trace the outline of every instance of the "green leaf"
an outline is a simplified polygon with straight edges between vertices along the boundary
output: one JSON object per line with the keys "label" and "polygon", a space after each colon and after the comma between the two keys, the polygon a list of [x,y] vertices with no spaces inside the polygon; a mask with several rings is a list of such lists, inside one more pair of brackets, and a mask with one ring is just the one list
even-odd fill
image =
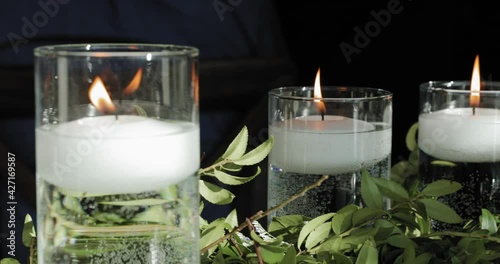
{"label": "green leaf", "polygon": [[415,253],[415,246],[411,245],[407,247],[406,247],[403,253],[403,263],[415,263],[415,258],[416,260]]}
{"label": "green leaf", "polygon": [[79,214],[85,214],[84,210],[83,210],[80,202],[81,198],[81,197],[78,198],[69,196],[65,196],[62,201],[64,208],[75,212]]}
{"label": "green leaf", "polygon": [[272,245],[261,245],[260,247],[261,255],[265,263],[278,263],[283,259],[284,255],[284,253],[287,249],[288,248]]}
{"label": "green leaf", "polygon": [[199,210],[198,210],[200,213],[200,215],[203,210],[204,208],[204,202],[202,201],[200,201]]}
{"label": "green leaf", "polygon": [[126,219],[114,213],[98,212],[92,215],[96,220],[107,223],[122,223],[126,221]]}
{"label": "green leaf", "polygon": [[256,242],[257,244],[262,245],[266,245],[268,244],[267,241],[266,241],[262,238],[253,230],[250,231],[250,236],[252,240]]}
{"label": "green leaf", "polygon": [[483,255],[481,259],[484,260],[490,261],[490,262],[485,262],[487,263],[491,263],[491,261],[495,260],[498,260],[500,257],[500,252],[497,253],[484,255]]}
{"label": "green leaf", "polygon": [[336,215],[333,216],[332,221],[332,229],[334,230],[335,234],[340,234],[346,231],[352,227],[352,217],[354,213],[354,212],[358,210],[357,206],[353,204],[349,204],[343,208],[338,211]]}
{"label": "green leaf", "polygon": [[228,171],[237,172],[241,171],[241,170],[243,166],[235,164],[231,162],[229,163],[225,163],[227,164],[222,165],[222,170],[224,171]]}
{"label": "green leaf", "polygon": [[256,242],[260,245],[280,245],[283,241],[283,237],[281,236],[277,237],[277,238],[272,236],[268,231],[264,229],[260,223],[256,221],[254,221],[253,223],[252,221],[253,229],[250,233],[250,237]]}
{"label": "green leaf", "polygon": [[440,160],[435,160],[430,163],[433,165],[440,166],[451,167],[455,167],[456,165],[456,164],[450,161]]}
{"label": "green leaf", "polygon": [[414,174],[416,174],[416,167],[413,165],[408,161],[402,160],[404,161],[400,161],[392,166],[391,169],[391,178],[398,177],[396,178],[401,179],[403,180]]}
{"label": "green leaf", "polygon": [[222,251],[218,251],[213,260],[213,264],[226,264],[226,262],[224,258],[223,251],[221,250]]}
{"label": "green leaf", "polygon": [[[419,155],[420,153],[418,149],[417,149],[413,151],[409,154],[408,161],[414,168],[417,168],[419,165]],[[415,171],[416,173],[416,170]]]}
{"label": "green leaf", "polygon": [[343,238],[340,242],[340,246],[339,250],[344,252],[348,251],[357,250],[362,246],[364,242],[365,242],[372,237],[368,234],[358,234],[354,235],[350,235]]}
{"label": "green leaf", "polygon": [[307,238],[305,244],[306,249],[310,249],[312,248],[324,240],[328,237],[332,229],[331,224],[330,222],[325,222],[312,231]]}
{"label": "green leaf", "polygon": [[237,217],[237,213],[236,209],[233,209],[228,215],[225,219],[225,222],[231,226],[233,228],[237,226],[238,226],[239,223]]}
{"label": "green leaf", "polygon": [[376,247],[374,242],[370,240],[366,240],[366,241],[361,248],[361,249],[356,260],[356,264],[377,264],[378,262],[378,251]]}
{"label": "green leaf", "polygon": [[21,263],[17,260],[12,258],[4,258],[0,260],[0,264],[19,264]]}
{"label": "green leaf", "polygon": [[243,166],[253,165],[258,163],[262,161],[268,155],[272,148],[274,141],[273,137],[271,136],[263,143],[254,149],[242,156],[241,158],[233,160],[234,163],[238,165],[245,165]]}
{"label": "green leaf", "polygon": [[230,185],[240,185],[248,182],[252,180],[261,173],[261,171],[260,167],[257,167],[257,171],[253,176],[245,177],[240,177],[228,174],[219,170],[215,170],[214,172],[214,176],[220,181],[225,184]]}
{"label": "green leaf", "polygon": [[373,236],[376,241],[380,241],[385,240],[392,235],[396,233],[398,233],[398,231],[402,233],[398,227],[393,223],[387,220],[383,219],[377,219],[375,222],[375,227],[377,231]]}
{"label": "green leaf", "polygon": [[352,232],[348,235],[350,236],[345,237],[344,242],[353,243],[353,241],[358,241],[354,244],[358,244],[359,246],[367,240],[365,239],[373,238],[376,234],[378,232],[378,228],[376,227],[370,227],[371,225],[367,226],[369,227],[365,227],[357,229],[352,230]]}
{"label": "green leaf", "polygon": [[280,263],[281,264],[294,264],[297,262],[296,257],[297,252],[296,251],[294,247],[295,246],[291,246],[289,247],[288,247],[286,252],[283,258]]}
{"label": "green leaf", "polygon": [[[252,230],[251,234],[252,239],[254,239],[254,241],[261,245],[276,245],[281,246],[281,245],[283,242],[283,238],[281,237],[275,238],[270,235],[267,231],[262,231],[265,233],[261,233],[257,234],[257,232],[254,232]],[[256,239],[255,236],[256,236],[261,239]],[[252,235],[252,233],[254,233],[254,235]]]}
{"label": "green leaf", "polygon": [[[428,234],[431,230],[431,219],[427,218],[429,217],[424,218],[420,216],[417,216],[416,219],[417,223],[418,223],[419,227],[418,229],[421,234]],[[422,204],[421,204],[424,209],[425,211],[425,206]]]}
{"label": "green leaf", "polygon": [[26,247],[30,247],[32,243],[32,239],[37,237],[36,236],[35,229],[33,221],[30,215],[28,214],[26,214],[23,228],[22,233],[22,242]]}
{"label": "green leaf", "polygon": [[432,254],[426,252],[419,255],[415,258],[415,263],[418,264],[428,264],[432,258]]}
{"label": "green leaf", "polygon": [[222,205],[228,204],[232,202],[235,196],[234,194],[221,187],[211,183],[201,180],[200,179],[199,186],[200,195],[208,201],[213,204]]}
{"label": "green leaf", "polygon": [[362,173],[361,192],[364,203],[370,208],[378,209],[382,209],[384,208],[383,203],[383,199],[377,186],[373,179],[368,173],[365,169]]}
{"label": "green leaf", "polygon": [[462,186],[460,183],[448,180],[442,179],[441,180],[437,180],[429,184],[422,190],[422,194],[429,196],[432,196],[437,197],[447,195],[455,192],[459,190]]}
{"label": "green leaf", "polygon": [[146,209],[146,210],[135,215],[131,220],[134,222],[138,222],[157,223],[164,223],[168,216],[166,211],[163,206],[159,205],[157,205]]}
{"label": "green leaf", "polygon": [[373,182],[375,182],[378,188],[382,194],[395,201],[408,201],[409,199],[409,195],[407,191],[399,184],[393,181],[382,178],[380,178],[372,177]]}
{"label": "green leaf", "polygon": [[486,230],[488,230],[488,234],[492,235],[493,234],[497,233],[498,229],[496,221],[494,216],[489,210],[482,208],[484,209],[481,209],[482,214],[481,215],[479,218],[480,219],[480,223],[481,229]]}
{"label": "green leaf", "polygon": [[468,248],[471,242],[474,241],[474,238],[465,237],[461,239],[460,240],[457,244],[457,248],[458,248],[463,251],[467,251]]}
{"label": "green leaf", "polygon": [[[214,242],[225,234],[225,229],[227,225],[224,218],[220,218],[211,222],[208,227],[204,230],[202,232],[200,236],[200,248],[203,248],[209,245]],[[209,255],[213,253],[215,251],[216,247],[212,247],[209,251]]]}
{"label": "green leaf", "polygon": [[385,214],[385,211],[367,207],[369,208],[362,208],[353,213],[352,222],[353,226],[357,226],[357,225],[365,223],[365,222]]}
{"label": "green leaf", "polygon": [[233,245],[228,245],[227,247],[225,246],[220,246],[220,252],[224,253],[222,254],[225,255],[226,255],[230,257],[235,257],[239,258],[240,255],[237,250]]}
{"label": "green leaf", "polygon": [[204,229],[209,224],[207,220],[202,218],[203,217],[199,216],[199,221],[200,229]]}
{"label": "green leaf", "polygon": [[448,206],[436,200],[427,198],[425,199],[421,199],[420,202],[424,204],[426,209],[427,214],[432,218],[436,220],[448,223],[459,223],[463,221],[461,217],[452,209]]}
{"label": "green leaf", "polygon": [[106,201],[98,202],[101,204],[119,206],[149,206],[160,205],[171,202],[172,201],[161,199],[155,199],[149,198],[147,199],[141,199],[125,201]]}
{"label": "green leaf", "polygon": [[354,204],[347,204],[347,205],[343,207],[339,210],[338,209],[337,214],[343,214],[356,211],[356,210],[360,209],[360,207]]}
{"label": "green leaf", "polygon": [[253,254],[251,249],[249,247],[251,246],[252,249],[254,249],[252,242],[251,244],[251,239],[248,238],[240,233],[237,233],[232,236],[232,238],[235,243],[230,243],[231,247],[239,253],[236,254],[240,255],[239,250],[244,255]]}
{"label": "green leaf", "polygon": [[322,252],[330,252],[339,251],[341,248],[343,240],[341,237],[337,236],[332,236],[322,243],[315,248],[309,250],[311,253],[316,254]]}
{"label": "green leaf", "polygon": [[293,227],[302,225],[306,221],[312,220],[311,219],[305,216],[301,215],[286,215],[284,216],[274,217],[269,227],[269,232],[273,232],[285,228]]}
{"label": "green leaf", "polygon": [[177,201],[177,200],[179,196],[179,187],[176,186],[176,185],[172,185],[168,187],[161,190],[160,193],[160,197],[165,200],[170,201]]}
{"label": "green leaf", "polygon": [[418,145],[416,140],[416,136],[418,129],[419,126],[418,121],[411,126],[406,135],[405,141],[406,143],[406,145],[409,151],[413,151],[418,149]]}
{"label": "green leaf", "polygon": [[246,126],[245,125],[242,129],[229,145],[225,152],[222,156],[222,159],[229,159],[231,160],[238,159],[243,156],[245,152],[247,147],[248,137],[248,130]]}
{"label": "green leaf", "polygon": [[391,215],[392,219],[397,221],[411,228],[418,229],[419,229],[419,226],[415,218],[415,216],[407,212],[396,212]]}
{"label": "green leaf", "polygon": [[[268,229],[271,234],[275,236],[285,236],[293,234],[298,236],[298,234],[303,226],[305,221],[309,221],[310,218],[300,215],[286,215],[284,216],[274,217],[271,222]],[[292,240],[294,240],[298,237],[294,236],[296,238]]]}
{"label": "green leaf", "polygon": [[417,247],[417,245],[409,238],[403,234],[397,234],[392,236],[391,236],[387,239],[387,243],[392,246],[405,249],[411,247]]}
{"label": "green leaf", "polygon": [[419,201],[421,200],[418,200],[411,203],[411,204],[418,215],[419,215],[423,218],[427,218],[428,216],[428,214],[426,208],[424,204]]}
{"label": "green leaf", "polygon": [[351,259],[344,255],[338,252],[334,252],[332,253],[335,261],[334,263],[337,264],[351,264],[353,263]]}
{"label": "green leaf", "polygon": [[480,240],[474,240],[469,243],[469,244],[466,251],[465,250],[466,258],[465,263],[470,264],[468,263],[473,264],[478,263],[479,259],[481,259],[482,256],[486,254],[486,251],[484,246],[484,242]]}
{"label": "green leaf", "polygon": [[325,264],[325,262],[318,262],[318,260],[311,256],[307,255],[298,255],[296,259],[296,263],[301,264]]}
{"label": "green leaf", "polygon": [[305,224],[300,232],[298,239],[297,247],[301,248],[300,247],[307,236],[318,227],[322,224],[329,220],[333,217],[335,213],[329,213],[327,214],[321,215],[313,219]]}
{"label": "green leaf", "polygon": [[366,227],[355,229],[352,230],[349,235],[351,236],[358,235],[363,235],[367,237],[373,237],[378,231],[378,227],[372,227],[372,225],[369,225]]}

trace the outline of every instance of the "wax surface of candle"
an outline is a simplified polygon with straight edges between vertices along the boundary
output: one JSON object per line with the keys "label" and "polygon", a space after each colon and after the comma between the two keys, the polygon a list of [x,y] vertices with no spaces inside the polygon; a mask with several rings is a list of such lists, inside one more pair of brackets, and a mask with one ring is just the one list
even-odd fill
{"label": "wax surface of candle", "polygon": [[152,190],[178,182],[194,174],[199,168],[199,127],[191,123],[175,121],[164,121],[138,116],[130,116],[124,115],[117,118],[111,116],[89,117],[57,125],[36,128],[37,172],[40,177],[58,186],[75,191],[98,193],[131,193]]}
{"label": "wax surface of candle", "polygon": [[500,110],[496,109],[480,108],[475,108],[475,115],[473,115],[472,108],[452,108],[419,115],[419,124],[418,141],[420,149],[430,156],[443,160],[459,162],[494,162],[500,160]]}
{"label": "wax surface of candle", "polygon": [[391,129],[377,129],[375,125],[362,121],[340,116],[326,115],[322,121],[320,116],[311,116],[292,119],[270,126],[270,132],[274,137],[274,145],[270,154],[275,166],[289,172],[313,174],[338,174],[353,171],[375,163],[390,155],[391,147]]}

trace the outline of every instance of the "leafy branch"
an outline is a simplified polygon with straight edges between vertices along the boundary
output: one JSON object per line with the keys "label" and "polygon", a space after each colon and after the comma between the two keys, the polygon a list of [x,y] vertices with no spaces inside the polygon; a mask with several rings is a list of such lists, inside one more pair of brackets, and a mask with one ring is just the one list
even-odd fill
{"label": "leafy branch", "polygon": [[[366,172],[361,175],[361,193],[363,206],[350,204],[337,211],[318,216],[312,219],[301,215],[287,215],[273,218],[267,229],[261,226],[259,220],[303,195],[308,191],[320,185],[329,176],[324,176],[321,180],[297,193],[276,206],[257,213],[243,221],[238,221],[236,209],[232,210],[228,215],[210,222],[201,218],[200,229],[200,254],[202,263],[266,263],[274,264],[322,263],[498,263],[500,259],[500,235],[499,231],[500,217],[483,208],[478,219],[463,219],[451,208],[439,199],[462,189],[461,183],[448,180],[437,180],[424,186],[418,179],[418,146],[415,138],[419,123],[415,123],[408,132],[406,138],[406,145],[410,153],[407,160],[401,160],[392,167],[390,179],[373,177]],[[200,195],[209,202],[215,204],[229,204],[234,200],[234,194],[219,185],[241,185],[254,179],[261,171],[258,165],[254,174],[250,176],[239,176],[244,166],[254,166],[265,158],[271,150],[273,143],[272,137],[254,149],[247,152],[248,131],[245,126],[231,143],[226,151],[213,165],[199,170],[200,182]],[[27,218],[23,235],[23,242],[32,249],[30,263],[35,263],[36,259],[35,233],[31,218]],[[438,222],[463,225],[461,230],[433,230],[432,224]],[[439,166],[453,166],[454,164],[439,161]],[[249,228],[249,236],[241,234],[245,228]],[[5,258],[0,264],[17,262],[4,262]],[[139,201],[120,201],[126,203]]]}
{"label": "leafy branch", "polygon": [[271,137],[254,149],[246,153],[248,138],[248,131],[245,125],[238,134],[221,157],[212,165],[206,168],[200,169],[198,173],[200,176],[200,195],[212,204],[220,205],[229,204],[233,201],[235,195],[228,190],[217,184],[212,183],[203,179],[207,177],[213,178],[226,185],[240,185],[250,181],[260,174],[261,170],[257,165],[254,175],[244,177],[233,175],[239,173],[244,166],[249,166],[254,165],[262,161],[270,152],[274,142],[273,138]]}
{"label": "leafy branch", "polygon": [[[311,219],[300,215],[288,215],[273,218],[267,229],[261,228],[258,234],[252,231],[249,238],[239,233],[250,225],[259,226],[257,220],[300,196],[318,184],[312,185],[278,205],[265,211],[260,211],[245,221],[238,225],[235,210],[225,218],[218,219],[202,227],[202,263],[276,263],[280,264],[299,263],[489,263],[500,260],[500,234],[498,234],[499,217],[484,209],[479,219],[463,219],[451,208],[440,201],[441,197],[455,193],[462,188],[460,183],[447,180],[438,180],[424,186],[418,179],[418,146],[415,138],[419,123],[415,123],[407,133],[406,144],[411,153],[407,160],[401,160],[392,167],[390,179],[372,177],[366,172],[362,172],[361,193],[364,206],[350,204],[336,212],[327,213]],[[435,221],[453,224],[463,224],[463,230],[433,231],[432,225]],[[229,160],[220,159],[218,165],[208,168],[224,168],[233,163]],[[238,148],[234,145],[228,151]]]}
{"label": "leafy branch", "polygon": [[205,247],[201,249],[200,253],[203,254],[207,252],[211,248],[217,245],[225,240],[229,239],[235,234],[242,231],[245,228],[249,226],[249,223],[257,221],[267,216],[272,212],[277,210],[283,207],[298,198],[304,195],[308,191],[321,185],[329,176],[325,175],[313,184],[305,188],[297,194],[292,196],[283,202],[265,211],[260,211],[255,214],[246,221],[242,223],[237,227],[233,228],[230,232]]}
{"label": "leafy branch", "polygon": [[[29,256],[26,263],[33,264],[37,264],[37,251],[36,234],[33,219],[28,213],[25,217],[24,224],[22,231],[22,241],[23,245],[29,249]],[[0,264],[20,264],[19,260],[12,258],[8,257],[0,259]],[[16,254],[11,255],[14,257]]]}

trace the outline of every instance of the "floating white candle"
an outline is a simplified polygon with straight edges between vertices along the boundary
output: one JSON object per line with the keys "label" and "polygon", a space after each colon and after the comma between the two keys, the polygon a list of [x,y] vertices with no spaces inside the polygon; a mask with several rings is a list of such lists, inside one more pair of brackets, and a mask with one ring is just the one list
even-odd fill
{"label": "floating white candle", "polygon": [[196,173],[199,168],[199,127],[193,123],[174,121],[163,121],[140,116],[122,115],[117,119],[113,116],[88,117],[58,125],[42,126],[36,129],[37,172],[41,178],[61,187],[74,191],[98,193],[132,193],[153,190],[178,182]]}
{"label": "floating white candle", "polygon": [[439,159],[456,162],[495,162],[500,160],[500,110],[496,109],[480,108],[475,107],[475,113],[473,116],[473,109],[467,108],[456,108],[440,110],[430,113],[421,114],[419,117],[419,126],[418,139],[420,149],[430,156]]}
{"label": "floating white candle", "polygon": [[270,156],[274,166],[288,172],[311,174],[325,174],[332,175],[350,172],[372,165],[389,156],[391,151],[391,129],[377,130],[374,125],[367,122],[341,116],[325,115],[323,121],[320,115],[315,115],[287,120],[270,126],[270,132],[274,137],[274,144]]}

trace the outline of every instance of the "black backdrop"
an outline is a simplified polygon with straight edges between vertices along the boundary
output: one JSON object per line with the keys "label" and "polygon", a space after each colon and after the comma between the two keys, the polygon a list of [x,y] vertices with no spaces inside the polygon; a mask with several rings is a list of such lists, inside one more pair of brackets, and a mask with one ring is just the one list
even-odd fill
{"label": "black backdrop", "polygon": [[[449,0],[435,1],[426,0],[342,1],[313,0],[307,1],[274,0],[277,9],[285,43],[291,58],[297,67],[296,85],[312,85],[316,71],[321,66],[323,85],[367,86],[389,90],[394,93],[393,108],[393,163],[408,155],[404,142],[404,137],[407,130],[418,118],[418,85],[431,80],[465,80],[470,79],[474,57],[479,53],[481,61],[481,74],[484,79],[493,80],[500,80],[500,66],[496,66],[499,57],[500,11],[494,7],[493,2],[480,1],[461,3]],[[265,209],[265,185],[266,178],[263,174],[253,187],[239,189],[237,197],[241,197],[237,204],[241,215],[247,217],[261,209]],[[9,119],[14,113],[11,107],[0,107],[2,118]],[[33,198],[34,186],[19,184],[19,195],[23,190]],[[26,86],[31,87],[31,80],[24,78],[14,78],[20,82],[27,81]],[[2,214],[2,234],[6,227],[4,210]],[[353,52],[347,58],[341,46]],[[256,127],[261,130],[266,124],[264,119]],[[9,94],[0,94],[0,99],[8,98]],[[232,11],[237,13],[239,8],[245,8],[243,4]],[[33,153],[33,149],[25,149],[24,153]],[[27,118],[31,118],[33,113],[29,109]],[[6,188],[2,179],[2,191]],[[33,129],[30,125],[26,129]]]}
{"label": "black backdrop", "polygon": [[[306,2],[279,0],[277,5],[290,55],[299,67],[299,84],[304,85],[312,85],[317,67],[321,67],[322,85],[369,86],[393,91],[393,162],[408,155],[404,142],[405,131],[418,119],[418,85],[431,80],[468,80],[471,76],[474,57],[479,53],[482,78],[490,80],[500,80],[500,67],[497,62],[499,55],[500,13],[490,2],[482,1],[463,3],[448,0],[442,1],[397,0],[375,1],[323,1],[315,0]],[[349,63],[340,46],[349,47],[351,52]],[[360,31],[367,33],[369,40],[359,39]],[[393,11],[388,19],[388,11]]]}

